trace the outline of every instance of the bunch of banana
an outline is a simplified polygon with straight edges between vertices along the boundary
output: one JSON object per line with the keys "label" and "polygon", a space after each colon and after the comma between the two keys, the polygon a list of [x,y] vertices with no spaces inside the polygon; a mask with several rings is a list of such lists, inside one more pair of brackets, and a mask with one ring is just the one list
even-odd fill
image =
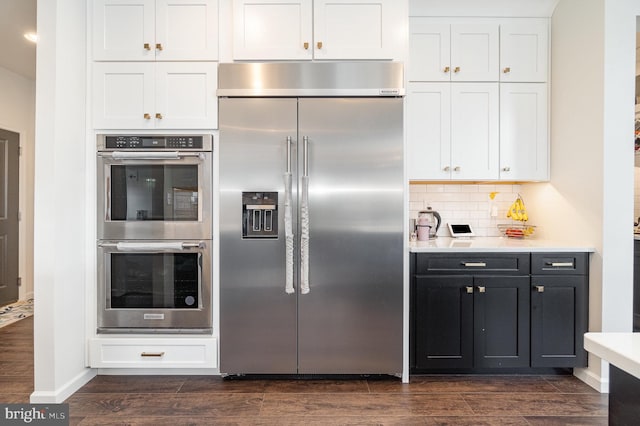
{"label": "bunch of banana", "polygon": [[517,221],[526,222],[528,219],[528,215],[522,198],[519,195],[509,208],[506,215],[507,217]]}

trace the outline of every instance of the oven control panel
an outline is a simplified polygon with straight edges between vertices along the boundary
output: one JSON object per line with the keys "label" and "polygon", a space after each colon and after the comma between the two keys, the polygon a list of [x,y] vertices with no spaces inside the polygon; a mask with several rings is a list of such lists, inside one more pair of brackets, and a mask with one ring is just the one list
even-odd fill
{"label": "oven control panel", "polygon": [[104,137],[104,147],[109,150],[114,149],[122,150],[131,149],[152,150],[159,149],[159,150],[166,149],[194,149],[201,150],[204,148],[203,144],[204,136],[198,135],[168,136],[148,136],[108,135]]}

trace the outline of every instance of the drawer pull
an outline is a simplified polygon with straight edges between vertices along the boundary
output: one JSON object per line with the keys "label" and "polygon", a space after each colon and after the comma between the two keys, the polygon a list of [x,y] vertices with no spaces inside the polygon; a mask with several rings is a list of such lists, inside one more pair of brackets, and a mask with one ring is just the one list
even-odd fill
{"label": "drawer pull", "polygon": [[549,265],[553,267],[572,267],[574,266],[573,262],[547,262],[547,265]]}
{"label": "drawer pull", "polygon": [[473,293],[473,287],[471,286],[466,286],[466,293],[471,294]]}
{"label": "drawer pull", "polygon": [[462,262],[462,265],[466,267],[485,267],[487,266],[485,262]]}
{"label": "drawer pull", "polygon": [[478,286],[477,288],[478,288],[479,293],[485,293],[486,291],[486,287],[482,286]]}
{"label": "drawer pull", "polygon": [[538,293],[543,293],[544,291],[544,286],[539,285],[535,285],[537,286],[534,286]]}
{"label": "drawer pull", "polygon": [[142,352],[141,355],[141,357],[146,357],[159,358],[164,356],[165,352]]}

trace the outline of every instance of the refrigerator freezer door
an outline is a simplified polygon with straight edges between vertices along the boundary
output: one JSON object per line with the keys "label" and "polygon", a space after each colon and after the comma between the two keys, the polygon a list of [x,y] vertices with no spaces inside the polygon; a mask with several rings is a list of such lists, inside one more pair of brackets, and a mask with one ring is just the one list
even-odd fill
{"label": "refrigerator freezer door", "polygon": [[[298,296],[298,336],[299,356],[298,373],[303,374],[399,374],[402,370],[403,196],[403,173],[402,98],[305,98],[299,100],[299,140],[308,137],[309,233],[309,293]],[[300,155],[298,168],[302,171],[304,158]]]}
{"label": "refrigerator freezer door", "polygon": [[[294,374],[297,370],[297,357],[296,294],[286,294],[284,214],[278,215],[278,238],[242,239],[243,192],[278,192],[278,211],[284,211],[284,176],[287,169],[287,137],[297,138],[297,99],[221,98],[219,102],[220,126],[220,310],[220,372],[230,374]],[[293,203],[298,202],[294,190]],[[293,221],[297,220],[295,208]],[[295,162],[292,171],[295,177]],[[293,146],[293,156],[297,152]]]}

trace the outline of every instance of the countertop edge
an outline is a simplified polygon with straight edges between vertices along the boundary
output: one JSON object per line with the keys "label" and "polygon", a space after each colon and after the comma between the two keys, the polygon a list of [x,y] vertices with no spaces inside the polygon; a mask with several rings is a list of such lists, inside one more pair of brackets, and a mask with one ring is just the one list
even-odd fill
{"label": "countertop edge", "polygon": [[587,245],[575,244],[569,244],[552,240],[520,239],[513,239],[502,237],[483,237],[468,239],[459,239],[447,237],[441,237],[427,241],[417,241],[408,243],[408,251],[412,253],[463,252],[487,253],[502,252],[520,253],[525,252],[587,252],[591,253],[596,251],[595,247]]}
{"label": "countertop edge", "polygon": [[617,367],[639,379],[640,379],[640,347],[640,333],[622,332],[617,333],[609,332],[589,332],[584,335],[584,344],[585,350]]}

